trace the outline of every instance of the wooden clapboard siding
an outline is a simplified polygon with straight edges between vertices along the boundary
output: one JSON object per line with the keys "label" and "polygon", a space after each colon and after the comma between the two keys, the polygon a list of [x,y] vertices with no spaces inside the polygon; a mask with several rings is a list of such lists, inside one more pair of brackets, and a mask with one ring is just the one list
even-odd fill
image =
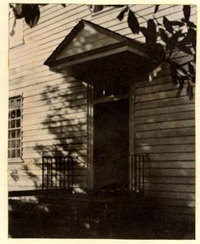
{"label": "wooden clapboard siding", "polygon": [[86,127],[87,126],[85,121],[81,122],[76,122],[73,124],[66,123],[63,125],[62,123],[59,127],[58,123],[56,126],[54,123],[52,127],[51,124],[49,124],[45,127],[46,126],[41,127],[37,127],[37,126],[29,128],[28,129],[23,131],[23,137],[31,136],[39,134],[42,135],[42,134],[45,135],[47,133],[48,129],[51,129],[52,133],[56,133],[58,130],[62,133],[68,132],[81,131],[85,131]]}
{"label": "wooden clapboard siding", "polygon": [[152,175],[151,180],[146,180],[145,178],[145,188],[146,186],[146,182],[152,184],[182,184],[186,185],[191,184],[189,185],[194,185],[195,183],[194,177],[190,176],[175,176],[170,178],[167,176],[153,176]]}
{"label": "wooden clapboard siding", "polygon": [[[187,111],[187,114],[183,114],[182,112],[178,112],[172,113],[170,117],[169,118],[168,114],[162,114],[158,116],[157,115],[153,115],[138,117],[135,119],[135,123],[138,124],[154,123],[159,122],[163,122],[163,123],[167,121],[172,121],[173,124],[175,120],[177,124],[178,123],[180,123],[177,121],[181,120],[185,120],[194,119],[195,114],[194,111]],[[160,125],[162,125],[161,123]]]}
{"label": "wooden clapboard siding", "polygon": [[[23,95],[23,135],[22,139],[23,147],[23,162],[9,165],[9,171],[17,170],[19,180],[15,181],[13,177],[9,178],[9,190],[17,190],[36,189],[41,187],[41,158],[44,153],[51,156],[59,154],[79,156],[82,161],[86,163],[88,146],[87,129],[87,87],[68,75],[51,72],[48,67],[44,66],[44,62],[72,29],[82,18],[120,34],[144,42],[144,38],[141,34],[133,35],[127,25],[127,12],[122,22],[117,19],[118,14],[123,8],[116,8],[112,7],[100,13],[91,14],[87,5],[67,4],[66,9],[57,4],[49,4],[41,8],[41,17],[36,27],[30,29],[24,22],[24,36],[25,44],[11,49],[9,54],[10,58],[9,87],[10,96]],[[165,207],[157,206],[161,211],[188,220],[193,220],[194,216],[195,153],[195,114],[194,101],[189,101],[185,88],[179,95],[176,86],[172,84],[169,67],[164,67],[162,72],[151,83],[147,80],[134,79],[134,102],[132,119],[133,123],[130,128],[134,128],[133,149],[134,153],[149,153],[150,161],[145,167],[145,189],[147,194],[158,200]],[[161,5],[159,10],[155,15],[159,22],[165,16],[170,20],[176,20],[183,17],[181,5]],[[146,19],[152,18],[155,5],[130,5],[141,25],[145,27]],[[182,53],[174,54],[174,59],[180,63],[185,63],[189,58]],[[105,41],[104,36],[97,39],[89,40],[89,44],[96,46]],[[191,10],[191,18],[196,21],[196,9],[194,6]],[[81,175],[87,174],[83,166]],[[86,180],[82,181],[84,186]]]}
{"label": "wooden clapboard siding", "polygon": [[31,140],[31,138],[24,138],[23,143],[23,147],[25,148],[38,146],[36,145],[40,144],[46,146],[53,145],[57,145],[61,144],[61,145],[78,144],[83,144],[84,147],[84,143],[87,141],[87,137],[85,136],[81,136],[83,137],[67,138],[68,139],[64,138],[60,137],[61,138],[57,138],[54,140],[51,138],[46,139],[48,140],[44,140],[44,138],[39,140]]}
{"label": "wooden clapboard siding", "polygon": [[[67,101],[63,104],[67,106],[71,101],[71,105],[77,106],[78,105],[85,104],[85,98],[87,98],[87,94],[82,92],[74,94],[70,95],[67,95],[63,96]],[[46,94],[45,96],[43,92],[43,96],[41,99],[41,96],[37,96],[27,97],[26,100],[26,106],[25,104],[24,109],[25,109],[27,105],[27,108],[33,107],[31,108],[38,107],[39,107],[43,105],[47,105],[46,104],[45,102],[48,100],[45,100]],[[57,100],[52,98],[48,98],[49,102],[52,106],[57,106],[62,98],[59,98],[61,99],[57,101]]]}
{"label": "wooden clapboard siding", "polygon": [[[183,105],[191,104],[191,102],[188,97],[187,95],[183,96],[180,96],[177,100],[177,97],[173,98],[168,98],[161,100],[150,101],[147,103],[143,103],[143,102],[135,104],[135,109],[137,110],[144,109],[148,109],[159,108],[161,106],[172,106],[177,105],[181,103]],[[193,113],[192,110],[191,113]]]}
{"label": "wooden clapboard siding", "polygon": [[156,138],[169,137],[186,136],[193,136],[195,135],[194,128],[192,127],[190,128],[179,128],[171,129],[168,131],[164,130],[154,131],[147,132],[149,131],[141,132],[135,132],[135,138]]}
{"label": "wooden clapboard siding", "polygon": [[45,152],[45,148],[43,149],[39,149],[38,151],[33,148],[32,148],[25,151],[24,149],[23,157],[24,161],[26,161],[30,159],[36,159],[40,158],[44,155],[49,156],[53,156],[51,157],[62,154],[62,156],[71,156],[78,157],[80,159],[84,160],[84,162],[86,162],[87,152],[88,151],[84,149],[80,150],[79,149],[69,150],[63,150],[62,152],[58,151],[53,148],[51,149],[53,150],[46,150]]}
{"label": "wooden clapboard siding", "polygon": [[9,164],[8,169],[10,173],[9,176],[8,180],[9,186],[9,190],[13,191],[16,190],[28,190],[40,188],[42,183],[42,175],[41,166],[37,164],[31,165],[26,165],[22,162],[18,163],[12,164],[11,163]]}
{"label": "wooden clapboard siding", "polygon": [[[70,132],[68,131],[64,133],[63,132],[59,132],[59,131],[58,129],[54,135],[52,131],[52,133],[45,136],[46,141],[47,140],[54,139],[59,138],[57,139],[64,138],[74,138],[82,136],[86,136],[86,132],[84,131],[70,131]],[[44,135],[38,134],[30,136],[23,136],[23,141],[37,141],[44,140]]]}
{"label": "wooden clapboard siding", "polygon": [[137,145],[138,146],[149,146],[156,145],[154,146],[163,145],[175,145],[180,144],[184,145],[193,144],[195,143],[195,138],[192,136],[181,136],[179,137],[172,137],[164,138],[166,137],[158,138],[153,138],[147,139],[149,138],[141,139],[136,139]]}
{"label": "wooden clapboard siding", "polygon": [[[190,101],[185,91],[178,95],[176,86],[171,81],[171,77],[167,67],[151,84],[147,81],[137,82],[135,85],[135,120],[134,124],[135,132],[135,152],[140,153],[149,153],[150,162],[145,165],[145,189],[147,194],[157,199],[158,203],[162,203],[163,207],[158,207],[159,210],[172,215],[175,213],[190,215],[190,222],[194,213],[195,178],[195,126],[195,110],[194,101]],[[176,201],[174,209],[169,203]],[[181,60],[186,57],[180,57]],[[164,201],[167,197],[167,202]]]}
{"label": "wooden clapboard siding", "polygon": [[[63,107],[68,108],[74,108],[74,110],[78,112],[81,111],[82,111],[82,106],[86,105],[87,102],[86,99],[83,99],[79,100],[74,100],[66,102],[59,103],[47,105],[43,105],[43,103],[41,103],[37,106],[32,106],[29,108],[24,108],[23,113],[24,111],[24,115],[30,114],[43,112],[47,111],[58,110],[59,108],[59,112],[62,112],[60,108],[62,103],[62,105]],[[64,110],[64,112],[71,113],[67,110]],[[48,103],[48,101],[45,102]],[[80,107],[80,111],[79,109]],[[73,112],[73,109],[72,110]]]}
{"label": "wooden clapboard siding", "polygon": [[65,128],[69,128],[69,131],[71,131],[71,126],[76,126],[74,127],[78,128],[78,125],[86,124],[87,123],[87,119],[84,117],[85,118],[76,119],[72,119],[63,121],[49,122],[48,121],[43,124],[39,123],[28,125],[26,125],[25,129],[24,127],[24,131],[32,131],[37,130],[42,131],[43,129],[52,128],[57,128],[65,126]]}
{"label": "wooden clapboard siding", "polygon": [[[86,88],[80,81],[77,81],[73,78],[66,75],[50,72],[48,68],[43,65],[45,60],[68,33],[69,33],[76,23],[77,17],[82,18],[89,14],[83,11],[86,7],[82,5],[69,5],[67,8],[57,5],[50,7],[50,13],[46,12],[43,19],[43,11],[41,11],[41,17],[37,26],[32,29],[26,27],[24,33],[25,45],[14,49],[10,53],[10,95],[14,96],[19,94],[23,94],[23,136],[22,140],[23,146],[23,158],[25,163],[32,159],[36,160],[41,158],[44,153],[52,156],[60,152],[64,155],[72,155],[79,156],[85,163],[87,148],[87,128],[86,124],[87,120],[87,103],[86,99],[87,95]],[[10,184],[14,190],[27,189],[35,188],[35,185],[30,182],[29,179],[24,176],[23,180],[15,184]],[[41,169],[37,169],[37,175],[41,175]],[[34,170],[34,163],[31,170]],[[21,168],[19,172],[23,172]]]}

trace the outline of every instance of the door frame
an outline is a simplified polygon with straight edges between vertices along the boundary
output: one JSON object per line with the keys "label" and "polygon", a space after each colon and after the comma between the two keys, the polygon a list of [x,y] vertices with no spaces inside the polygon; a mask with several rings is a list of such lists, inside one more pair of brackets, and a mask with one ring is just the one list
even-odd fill
{"label": "door frame", "polygon": [[[129,90],[129,94],[125,96],[117,97],[107,97],[100,99],[96,101],[93,101],[93,86],[92,86],[88,84],[87,87],[87,98],[88,96],[87,103],[87,160],[88,164],[87,185],[89,189],[94,189],[94,104],[99,103],[115,101],[125,99],[125,98],[129,100],[129,155],[133,155],[134,153],[134,142],[135,138],[134,133],[134,103],[135,105],[134,98],[134,91],[135,89],[134,84],[130,84]],[[131,157],[129,157],[129,190],[133,190],[134,183],[133,180],[134,179],[133,174],[133,167]]]}

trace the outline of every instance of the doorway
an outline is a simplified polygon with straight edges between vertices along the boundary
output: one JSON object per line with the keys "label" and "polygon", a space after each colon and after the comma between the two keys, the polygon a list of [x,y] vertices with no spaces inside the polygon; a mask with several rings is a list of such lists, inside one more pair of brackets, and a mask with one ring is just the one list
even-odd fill
{"label": "doorway", "polygon": [[129,178],[129,115],[129,100],[127,99],[115,101],[96,104],[94,106],[94,185],[96,189],[100,189],[109,186],[116,186],[128,188]]}

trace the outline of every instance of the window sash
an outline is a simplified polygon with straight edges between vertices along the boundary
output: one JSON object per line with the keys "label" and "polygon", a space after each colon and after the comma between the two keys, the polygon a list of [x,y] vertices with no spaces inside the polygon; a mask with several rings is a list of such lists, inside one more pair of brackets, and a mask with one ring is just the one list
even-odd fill
{"label": "window sash", "polygon": [[22,147],[21,138],[22,132],[21,134],[21,129],[22,113],[21,115],[22,109],[22,98],[20,97],[16,97],[14,98],[10,98],[9,101],[9,109],[8,128],[8,157],[11,158],[17,158],[21,157]]}

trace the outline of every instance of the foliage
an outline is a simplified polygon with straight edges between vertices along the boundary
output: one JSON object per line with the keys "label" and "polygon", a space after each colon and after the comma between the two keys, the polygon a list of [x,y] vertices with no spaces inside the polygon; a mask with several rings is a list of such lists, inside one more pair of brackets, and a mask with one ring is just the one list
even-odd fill
{"label": "foliage", "polygon": [[[159,9],[160,5],[156,5],[154,11],[153,18],[146,20],[146,27],[140,26],[137,15],[127,6],[122,10],[118,16],[118,20],[122,21],[127,13],[127,23],[133,34],[137,34],[141,33],[145,38],[146,46],[146,50],[154,60],[154,69],[150,72],[149,76],[149,80],[152,81],[152,80],[162,68],[163,64],[167,63],[170,65],[172,80],[177,86],[181,91],[185,84],[186,84],[188,96],[191,100],[193,96],[193,88],[195,85],[195,74],[196,68],[195,64],[196,58],[196,25],[190,21],[191,12],[191,8],[188,4],[183,6],[183,17],[181,20],[171,21],[165,16],[163,18],[161,23],[157,20],[156,15]],[[190,56],[192,58],[186,63],[180,64],[173,59],[173,54],[180,52],[180,51]]]}
{"label": "foliage", "polygon": [[[118,18],[121,22],[125,17],[128,12],[127,23],[133,34],[137,34],[142,33],[146,41],[146,50],[154,60],[154,68],[149,75],[150,82],[157,74],[161,70],[164,63],[168,63],[170,66],[173,81],[181,91],[185,83],[190,100],[193,96],[193,87],[195,86],[196,58],[196,25],[190,21],[191,13],[191,8],[188,4],[183,6],[183,18],[175,21],[170,21],[165,15],[161,23],[157,20],[156,15],[158,13],[160,5],[156,5],[153,14],[153,18],[146,20],[146,27],[140,25],[137,14],[132,11],[129,6],[125,6],[118,16]],[[40,5],[47,5],[45,4],[10,4],[16,19],[24,18],[26,23],[32,28],[37,25],[40,17]],[[181,65],[177,62],[173,60],[173,53],[182,51],[191,57],[190,61]],[[60,5],[66,7],[65,3]]]}

